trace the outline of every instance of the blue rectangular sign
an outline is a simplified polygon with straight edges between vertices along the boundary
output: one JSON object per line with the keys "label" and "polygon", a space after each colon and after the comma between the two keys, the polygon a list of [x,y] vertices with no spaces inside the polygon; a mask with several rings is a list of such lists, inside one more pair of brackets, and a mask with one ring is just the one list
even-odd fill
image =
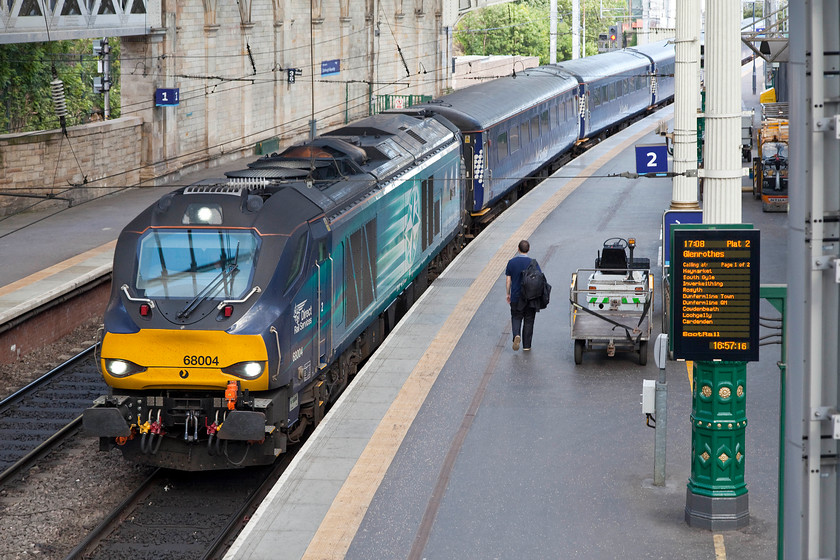
{"label": "blue rectangular sign", "polygon": [[670,249],[672,226],[686,224],[702,224],[702,210],[666,210],[663,215],[663,262],[666,267],[670,265],[670,260],[671,256]]}
{"label": "blue rectangular sign", "polygon": [[638,174],[659,173],[667,173],[668,169],[668,153],[666,144],[656,144],[654,145],[638,145],[635,147],[636,153],[636,171]]}
{"label": "blue rectangular sign", "polygon": [[323,76],[339,74],[340,72],[340,60],[337,59],[333,60],[322,61],[321,66],[321,75]]}
{"label": "blue rectangular sign", "polygon": [[179,106],[179,88],[160,88],[155,90],[155,106]]}

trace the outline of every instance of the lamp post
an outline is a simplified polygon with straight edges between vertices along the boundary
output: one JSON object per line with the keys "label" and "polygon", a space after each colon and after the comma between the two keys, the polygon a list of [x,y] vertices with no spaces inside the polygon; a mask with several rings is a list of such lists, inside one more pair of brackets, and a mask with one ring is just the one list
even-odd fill
{"label": "lamp post", "polygon": [[[689,525],[714,531],[739,529],[749,524],[748,492],[744,481],[746,412],[746,362],[702,361],[694,363],[692,421],[692,467],[687,489],[685,519]],[[703,213],[703,224],[741,224],[741,185],[740,152],[737,148],[740,135],[740,98],[730,93],[740,85],[739,27],[741,5],[727,0],[707,0],[706,85],[707,141],[705,147],[706,174],[705,185],[706,198]]]}

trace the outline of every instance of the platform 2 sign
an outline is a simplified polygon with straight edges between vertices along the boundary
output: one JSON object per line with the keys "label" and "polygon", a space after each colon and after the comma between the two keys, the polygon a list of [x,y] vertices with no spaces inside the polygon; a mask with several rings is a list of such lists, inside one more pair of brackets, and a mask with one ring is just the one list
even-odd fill
{"label": "platform 2 sign", "polygon": [[639,145],[635,146],[636,165],[636,171],[639,175],[644,174],[668,173],[668,153],[666,144],[652,144],[650,145]]}
{"label": "platform 2 sign", "polygon": [[673,234],[674,309],[673,334],[675,359],[701,361],[757,361],[759,357],[758,339],[759,329],[758,319],[759,303],[760,231],[750,229],[674,229]]}

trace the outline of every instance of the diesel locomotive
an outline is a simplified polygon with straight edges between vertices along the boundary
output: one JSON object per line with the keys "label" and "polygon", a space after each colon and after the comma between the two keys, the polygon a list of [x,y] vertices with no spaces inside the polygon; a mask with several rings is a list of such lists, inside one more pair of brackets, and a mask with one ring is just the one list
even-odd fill
{"label": "diesel locomotive", "polygon": [[121,232],[115,249],[112,288],[97,360],[109,389],[83,415],[84,430],[98,437],[103,451],[118,446],[126,458],[137,462],[183,470],[223,469],[271,463],[323,417],[327,406],[339,396],[363,359],[369,356],[425,287],[426,271],[454,256],[472,227],[515,198],[521,178],[537,173],[559,154],[583,140],[652,107],[673,95],[673,47],[663,44],[648,47],[656,56],[627,50],[536,69],[458,91],[426,105],[366,118],[252,162],[247,168],[170,192],[138,216]]}

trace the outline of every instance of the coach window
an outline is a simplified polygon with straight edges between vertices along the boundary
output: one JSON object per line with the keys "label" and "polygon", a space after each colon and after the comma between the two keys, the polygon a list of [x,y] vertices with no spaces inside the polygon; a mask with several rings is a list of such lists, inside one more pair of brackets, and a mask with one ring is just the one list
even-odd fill
{"label": "coach window", "polygon": [[510,153],[512,154],[516,152],[520,148],[519,125],[513,125],[510,130]]}
{"label": "coach window", "polygon": [[541,113],[540,118],[542,127],[546,132],[550,129],[549,114],[548,110],[545,110]]}
{"label": "coach window", "polygon": [[622,88],[623,82],[623,80],[618,80],[615,85],[616,89],[616,97],[620,98],[623,94]]}
{"label": "coach window", "polygon": [[529,128],[529,124],[527,120],[526,120],[520,124],[520,141],[522,146],[527,145],[530,141]]}
{"label": "coach window", "polygon": [[502,133],[497,136],[496,142],[497,146],[497,159],[502,160],[506,158],[508,154],[508,142],[507,133]]}
{"label": "coach window", "polygon": [[610,101],[614,101],[616,97],[616,89],[615,84],[614,82],[607,85],[607,100]]}
{"label": "coach window", "polygon": [[592,92],[591,99],[591,103],[592,107],[596,107],[600,105],[600,89],[602,88],[594,88],[590,91]]}
{"label": "coach window", "polygon": [[537,116],[532,117],[530,122],[531,132],[531,138],[533,142],[540,136],[539,117]]}

